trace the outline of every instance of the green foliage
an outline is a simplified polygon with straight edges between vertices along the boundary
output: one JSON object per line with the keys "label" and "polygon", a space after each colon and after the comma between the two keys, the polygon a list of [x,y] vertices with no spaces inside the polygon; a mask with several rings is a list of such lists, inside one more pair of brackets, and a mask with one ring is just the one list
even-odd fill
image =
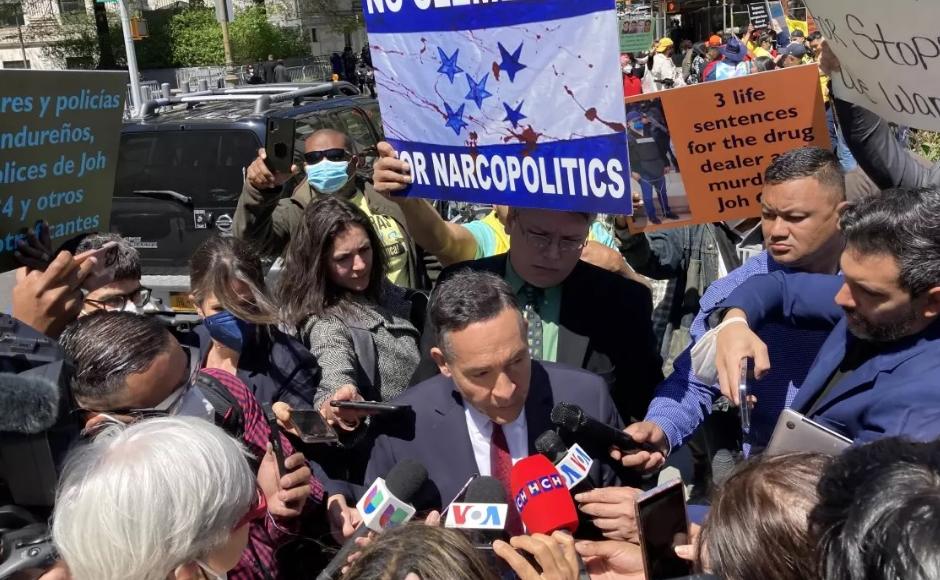
{"label": "green foliage", "polygon": [[302,13],[312,14],[316,14],[325,18],[331,30],[338,33],[351,33],[362,27],[362,21],[358,18],[356,13],[353,13],[347,10],[341,10],[337,5],[337,0],[299,0],[300,9]]}
{"label": "green foliage", "polygon": [[[266,59],[269,53],[281,58],[303,54],[306,48],[300,37],[299,31],[279,28],[268,21],[263,7],[253,6],[237,13],[235,19],[229,26],[234,61],[237,65]],[[172,18],[169,25],[169,41],[176,66],[201,66],[220,65],[224,63],[221,27],[215,18],[215,10],[206,8],[190,8],[179,13]]]}
{"label": "green foliage", "polygon": [[169,38],[173,60],[177,65],[185,67],[219,65],[224,62],[224,55],[221,28],[215,17],[214,10],[206,8],[192,8],[182,11],[173,16],[169,24]]}
{"label": "green foliage", "polygon": [[277,58],[283,58],[303,54],[306,48],[297,29],[283,29],[273,25],[268,20],[263,6],[253,6],[238,13],[230,26],[230,33],[234,59],[236,63],[249,63],[266,59],[268,54],[272,54]]}
{"label": "green foliage", "polygon": [[920,130],[912,132],[911,141],[911,147],[913,151],[922,155],[930,161],[935,163],[940,162],[940,133]]}

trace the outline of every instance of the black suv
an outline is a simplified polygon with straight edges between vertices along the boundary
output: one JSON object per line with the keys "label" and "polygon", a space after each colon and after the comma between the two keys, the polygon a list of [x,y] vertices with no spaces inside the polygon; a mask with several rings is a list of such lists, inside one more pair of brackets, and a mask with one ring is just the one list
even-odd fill
{"label": "black suv", "polygon": [[145,105],[142,117],[123,124],[111,218],[111,230],[121,234],[141,251],[145,285],[154,289],[154,295],[177,312],[193,312],[186,298],[189,289],[188,260],[197,246],[215,232],[230,236],[234,214],[243,184],[245,171],[264,143],[266,119],[273,117],[296,119],[298,151],[303,151],[302,140],[319,128],[335,128],[350,136],[365,159],[368,173],[376,155],[376,143],[383,137],[378,102],[362,95],[349,83],[270,85],[215,90],[152,101]]}

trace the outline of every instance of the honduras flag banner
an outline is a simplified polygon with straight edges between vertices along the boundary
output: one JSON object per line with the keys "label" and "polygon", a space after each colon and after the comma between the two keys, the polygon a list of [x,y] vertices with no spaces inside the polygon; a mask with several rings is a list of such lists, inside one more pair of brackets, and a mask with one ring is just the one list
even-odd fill
{"label": "honduras flag banner", "polygon": [[430,198],[559,210],[632,214],[624,105],[619,57],[618,21],[614,0],[362,0],[386,139],[411,166],[413,182],[404,195]]}

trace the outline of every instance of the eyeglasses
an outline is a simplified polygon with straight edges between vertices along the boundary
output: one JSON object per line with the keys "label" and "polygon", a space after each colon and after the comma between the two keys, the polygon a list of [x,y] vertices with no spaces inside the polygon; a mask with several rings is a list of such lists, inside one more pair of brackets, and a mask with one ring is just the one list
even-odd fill
{"label": "eyeglasses", "polygon": [[85,303],[97,308],[112,311],[123,311],[129,301],[138,308],[142,308],[149,302],[152,295],[152,289],[141,286],[129,293],[110,296],[102,300],[85,299]]}
{"label": "eyeglasses", "polygon": [[347,160],[351,157],[351,154],[345,150],[340,148],[335,148],[319,151],[312,151],[304,153],[304,160],[309,165],[314,165],[325,159],[335,162],[339,162]]}
{"label": "eyeglasses", "polygon": [[260,488],[257,487],[255,500],[247,513],[240,518],[232,530],[237,530],[255,521],[262,519],[267,513],[267,501],[263,493]]}
{"label": "eyeglasses", "polygon": [[[533,233],[526,228],[517,215],[516,220],[519,226],[521,232],[525,238],[532,246],[541,251],[547,250],[552,246],[556,239],[554,236]],[[587,245],[587,239],[586,237],[580,241],[566,238],[557,238],[558,249],[560,253],[570,253],[579,252]]]}

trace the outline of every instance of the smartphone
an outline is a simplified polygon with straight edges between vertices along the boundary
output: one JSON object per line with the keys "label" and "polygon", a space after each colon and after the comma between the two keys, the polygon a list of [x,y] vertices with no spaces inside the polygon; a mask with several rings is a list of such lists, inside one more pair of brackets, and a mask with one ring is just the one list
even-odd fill
{"label": "smartphone", "polygon": [[326,421],[321,415],[318,410],[309,409],[291,410],[291,420],[297,427],[300,434],[300,439],[305,443],[334,443],[339,440],[335,431]]}
{"label": "smartphone", "polygon": [[102,247],[97,249],[84,252],[75,256],[74,260],[80,264],[94,256],[97,260],[90,275],[86,278],[81,287],[90,292],[102,287],[110,283],[114,280],[115,268],[118,256],[118,242],[114,241],[110,241],[102,245]]}
{"label": "smartphone", "polygon": [[266,164],[273,173],[290,174],[293,163],[295,138],[295,120],[287,118],[267,118],[265,142]]}
{"label": "smartphone", "polygon": [[668,579],[691,574],[693,570],[692,563],[679,557],[674,550],[675,546],[689,544],[689,528],[684,491],[681,479],[675,479],[640,495],[636,501],[636,520],[638,525],[640,544],[648,580]]}
{"label": "smartphone", "polygon": [[331,401],[330,406],[336,408],[357,410],[369,412],[375,414],[399,412],[410,409],[410,405],[398,405],[386,403],[370,401]]}
{"label": "smartphone", "polygon": [[749,433],[751,424],[751,409],[748,400],[748,359],[746,358],[741,360],[738,391],[741,428],[744,433]]}
{"label": "smartphone", "polygon": [[262,408],[269,427],[269,438],[276,458],[279,474],[282,478],[287,472],[285,465],[285,458],[280,436],[280,428],[277,422],[276,416],[271,405],[267,402]]}

